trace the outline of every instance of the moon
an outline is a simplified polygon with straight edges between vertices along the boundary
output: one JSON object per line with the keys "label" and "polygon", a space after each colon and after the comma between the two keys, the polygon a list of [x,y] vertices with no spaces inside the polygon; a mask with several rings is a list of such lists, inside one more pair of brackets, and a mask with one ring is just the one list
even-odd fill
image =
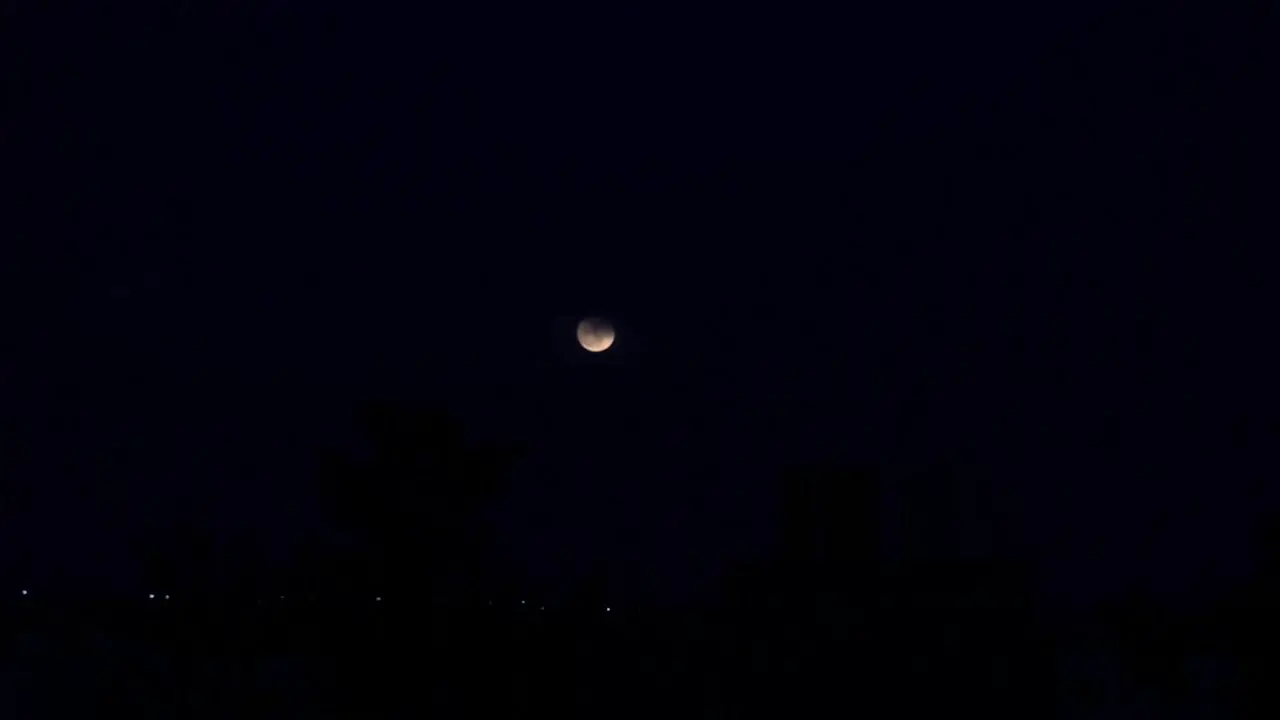
{"label": "moon", "polygon": [[602,352],[609,349],[613,345],[615,338],[615,331],[610,323],[598,317],[591,317],[579,321],[577,328],[577,340],[583,348],[591,352]]}

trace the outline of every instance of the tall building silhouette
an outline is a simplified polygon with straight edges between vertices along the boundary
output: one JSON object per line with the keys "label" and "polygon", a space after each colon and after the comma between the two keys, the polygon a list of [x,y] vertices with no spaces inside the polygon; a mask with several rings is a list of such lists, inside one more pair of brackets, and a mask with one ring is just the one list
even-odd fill
{"label": "tall building silhouette", "polygon": [[846,587],[849,581],[866,576],[875,567],[879,532],[876,477],[869,473],[829,468],[811,468],[790,473],[784,480],[781,531],[781,559],[791,582],[824,587]]}

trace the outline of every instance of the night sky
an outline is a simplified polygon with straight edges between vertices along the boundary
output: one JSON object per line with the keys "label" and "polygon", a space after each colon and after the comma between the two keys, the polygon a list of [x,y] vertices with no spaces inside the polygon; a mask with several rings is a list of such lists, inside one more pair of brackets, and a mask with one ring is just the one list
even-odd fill
{"label": "night sky", "polygon": [[[0,379],[0,593],[28,585],[60,592],[131,591],[140,581],[137,546],[176,523],[263,537],[276,560],[335,528],[314,488],[314,456],[326,445],[355,443],[352,408],[371,397],[448,406],[479,435],[531,446],[496,513],[505,545],[530,576],[562,585],[604,560],[625,599],[699,597],[729,564],[771,549],[781,468],[826,461],[883,472],[887,547],[970,557],[1027,556],[1046,590],[1065,603],[1141,585],[1174,602],[1201,596],[1247,570],[1256,521],[1275,506],[1267,469],[1273,447],[1271,265],[1249,256],[1274,235],[1274,87],[1263,70],[1274,51],[1275,13],[1121,8],[1112,3],[875,4],[835,16],[779,16],[735,6],[709,10],[505,8],[415,11],[362,3],[276,1],[145,12],[23,3],[3,11],[0,164],[4,196]],[[596,356],[576,346],[574,324],[583,316],[604,315],[618,327],[616,347]]]}

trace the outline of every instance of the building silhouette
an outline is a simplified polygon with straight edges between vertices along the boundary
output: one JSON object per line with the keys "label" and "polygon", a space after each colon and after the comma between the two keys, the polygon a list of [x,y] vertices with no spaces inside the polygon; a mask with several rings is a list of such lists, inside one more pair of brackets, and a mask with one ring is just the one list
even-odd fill
{"label": "building silhouette", "polygon": [[786,474],[783,487],[780,550],[782,570],[797,591],[851,591],[868,580],[877,566],[879,528],[877,483],[874,474],[837,468],[806,468]]}

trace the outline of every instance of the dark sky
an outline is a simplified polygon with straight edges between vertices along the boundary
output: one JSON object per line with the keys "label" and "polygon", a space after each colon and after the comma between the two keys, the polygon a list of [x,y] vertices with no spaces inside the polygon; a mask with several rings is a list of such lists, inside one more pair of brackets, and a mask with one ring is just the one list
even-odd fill
{"label": "dark sky", "polygon": [[[4,10],[1,172],[6,176],[0,412],[3,419],[3,577],[59,588],[129,586],[137,572],[131,544],[163,525],[190,521],[223,533],[261,532],[281,558],[301,539],[331,532],[307,466],[322,444],[347,441],[352,404],[373,395],[449,404],[480,433],[533,445],[498,513],[511,548],[535,575],[568,578],[604,558],[631,596],[681,596],[701,590],[726,563],[769,547],[779,467],[823,459],[886,469],[891,534],[912,530],[936,553],[1029,553],[1047,586],[1061,597],[1092,597],[1135,583],[1185,598],[1246,567],[1249,534],[1275,494],[1262,480],[1272,352],[1267,265],[1248,255],[1275,234],[1267,194],[1275,132],[1265,69],[1275,13],[1198,14],[1167,3],[1147,12],[1100,3],[882,4],[823,18],[734,8],[670,13],[651,8],[394,10],[377,3],[271,2],[138,12],[85,8]],[[592,313],[614,320],[618,345],[599,357],[575,348],[573,322]]]}

